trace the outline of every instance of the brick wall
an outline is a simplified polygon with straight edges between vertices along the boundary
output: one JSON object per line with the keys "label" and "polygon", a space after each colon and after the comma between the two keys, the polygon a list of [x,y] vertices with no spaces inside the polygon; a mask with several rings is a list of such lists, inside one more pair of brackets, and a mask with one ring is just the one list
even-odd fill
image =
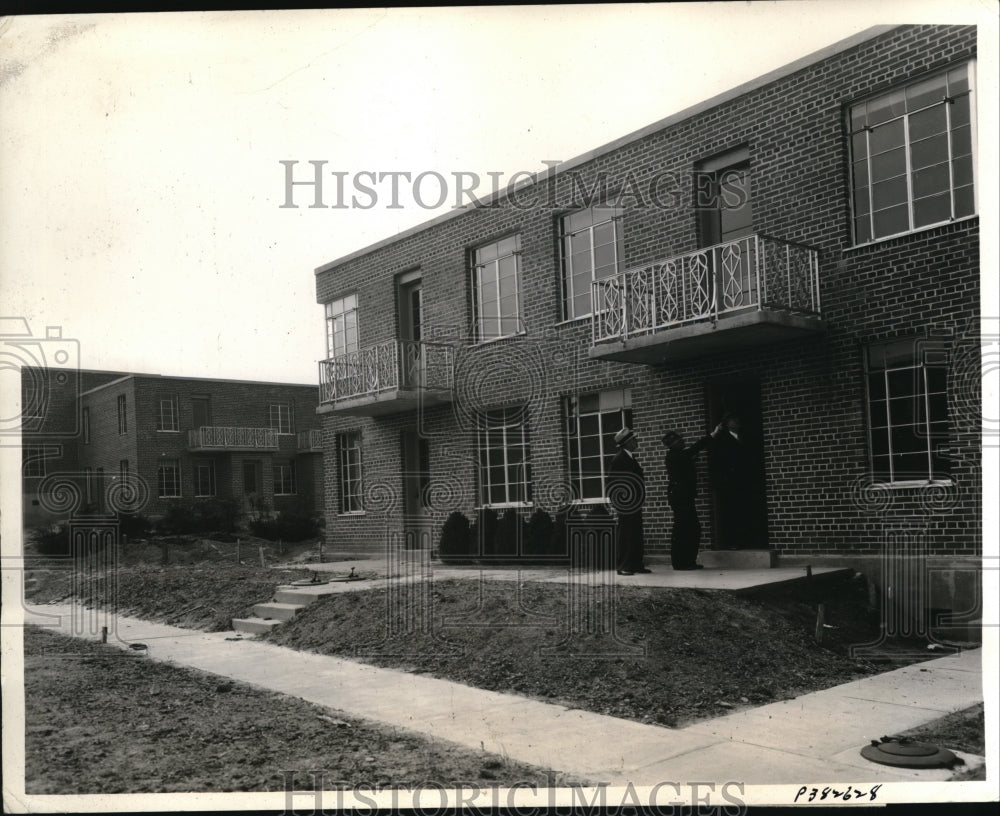
{"label": "brick wall", "polygon": [[[472,210],[322,268],[315,277],[318,302],[357,293],[361,346],[398,337],[393,281],[398,274],[419,268],[423,282],[426,339],[443,336],[458,345],[456,403],[450,407],[376,418],[323,415],[329,546],[379,546],[399,528],[400,432],[418,426],[430,441],[431,476],[443,500],[433,513],[438,522],[453,508],[469,512],[476,503],[475,444],[462,419],[469,409],[527,403],[536,504],[544,507],[568,478],[561,406],[566,395],[631,386],[634,418],[650,488],[646,513],[647,549],[665,554],[670,521],[660,435],[666,427],[679,427],[691,440],[708,430],[707,388],[751,374],[760,384],[770,545],[784,556],[843,556],[877,552],[887,532],[903,524],[925,528],[932,554],[971,554],[981,552],[979,439],[970,405],[979,405],[978,380],[955,368],[949,386],[952,449],[956,460],[953,486],[939,491],[902,487],[889,492],[889,503],[868,501],[862,489],[869,475],[862,349],[866,343],[942,331],[952,333],[954,359],[977,362],[979,309],[978,218],[858,248],[851,243],[848,140],[844,120],[848,102],[976,54],[975,27],[909,26],[901,27],[592,158],[517,196],[540,204],[520,209],[503,199],[497,207]],[[624,193],[624,269],[690,251],[698,246],[697,215],[693,208],[692,174],[700,161],[744,145],[750,156],[754,231],[810,245],[819,251],[821,297],[828,330],[818,337],[751,349],[739,347],[663,368],[589,360],[590,320],[561,323],[557,224],[561,215],[587,203],[582,195],[605,173],[609,193]],[[514,231],[521,235],[520,274],[525,337],[472,348],[471,249]],[[339,516],[336,435],[348,429],[362,432],[365,480],[398,493],[395,506],[370,494],[366,516]],[[699,506],[708,544],[714,531],[704,462]],[[654,203],[646,193],[660,173],[670,181]]]}

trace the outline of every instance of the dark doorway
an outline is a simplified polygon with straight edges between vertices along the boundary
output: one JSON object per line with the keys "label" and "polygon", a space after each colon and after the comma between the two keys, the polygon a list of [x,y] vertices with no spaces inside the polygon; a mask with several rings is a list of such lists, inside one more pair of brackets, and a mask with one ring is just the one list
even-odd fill
{"label": "dark doorway", "polygon": [[403,464],[404,512],[404,549],[430,549],[431,520],[427,504],[430,475],[429,454],[427,439],[421,436],[414,430],[404,430],[401,434],[402,460]]}
{"label": "dark doorway", "polygon": [[[720,458],[721,445],[717,439],[709,458],[712,486],[713,549],[767,549],[768,543],[764,456],[764,440],[759,379],[752,377],[708,382],[706,386],[707,425],[711,431],[727,412],[738,415],[742,422],[739,439],[741,461],[737,489],[726,488],[720,476]],[[724,428],[722,434],[729,433]]]}

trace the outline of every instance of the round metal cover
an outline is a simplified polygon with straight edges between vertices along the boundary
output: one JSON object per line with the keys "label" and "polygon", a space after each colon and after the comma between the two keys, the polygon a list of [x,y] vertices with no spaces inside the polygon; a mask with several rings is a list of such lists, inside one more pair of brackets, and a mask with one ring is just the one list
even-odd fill
{"label": "round metal cover", "polygon": [[895,738],[883,737],[881,741],[874,741],[861,749],[861,755],[871,761],[891,766],[924,768],[939,767],[949,767],[958,761],[956,756],[950,751],[927,743],[923,743],[903,738]]}

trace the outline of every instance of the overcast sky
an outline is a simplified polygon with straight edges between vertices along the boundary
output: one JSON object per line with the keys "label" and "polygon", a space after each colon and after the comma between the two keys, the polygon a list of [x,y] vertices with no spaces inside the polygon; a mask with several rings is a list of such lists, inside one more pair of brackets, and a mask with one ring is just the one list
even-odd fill
{"label": "overcast sky", "polygon": [[[359,171],[477,173],[488,192],[489,174],[541,170],[547,161],[566,160],[875,24],[926,21],[980,23],[981,65],[996,45],[996,16],[993,4],[817,2],[802,3],[326,11],[6,18],[0,22],[0,261],[4,316],[24,316],[37,335],[53,324],[80,343],[82,366],[181,375],[316,383],[316,361],[324,356],[322,308],[315,303],[314,268],[432,217],[453,205],[454,188],[440,211],[418,207],[404,182],[396,209],[382,184],[374,207],[314,209],[309,191],[296,190],[297,209],[285,208],[284,161],[297,161],[296,178],[309,178],[313,160],[352,179]],[[439,197],[432,183],[421,188],[426,204]],[[336,203],[336,190],[327,186],[324,203]]]}

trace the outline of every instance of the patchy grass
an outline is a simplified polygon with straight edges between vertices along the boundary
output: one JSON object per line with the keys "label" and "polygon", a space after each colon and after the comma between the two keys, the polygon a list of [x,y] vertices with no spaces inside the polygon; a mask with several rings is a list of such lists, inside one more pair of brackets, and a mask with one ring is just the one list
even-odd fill
{"label": "patchy grass", "polygon": [[33,794],[62,794],[215,791],[285,791],[286,772],[293,772],[297,789],[312,789],[311,772],[321,770],[325,780],[373,786],[473,783],[483,787],[521,783],[548,787],[580,781],[501,757],[360,720],[287,696],[260,690],[213,675],[159,663],[100,644],[25,627],[25,707],[26,791]]}
{"label": "patchy grass", "polygon": [[[932,722],[893,736],[906,736],[918,741],[932,744],[945,749],[981,756],[986,756],[985,736],[984,703],[950,714]],[[953,778],[957,781],[986,780],[986,766],[974,770],[962,770],[960,765],[958,770]]]}

